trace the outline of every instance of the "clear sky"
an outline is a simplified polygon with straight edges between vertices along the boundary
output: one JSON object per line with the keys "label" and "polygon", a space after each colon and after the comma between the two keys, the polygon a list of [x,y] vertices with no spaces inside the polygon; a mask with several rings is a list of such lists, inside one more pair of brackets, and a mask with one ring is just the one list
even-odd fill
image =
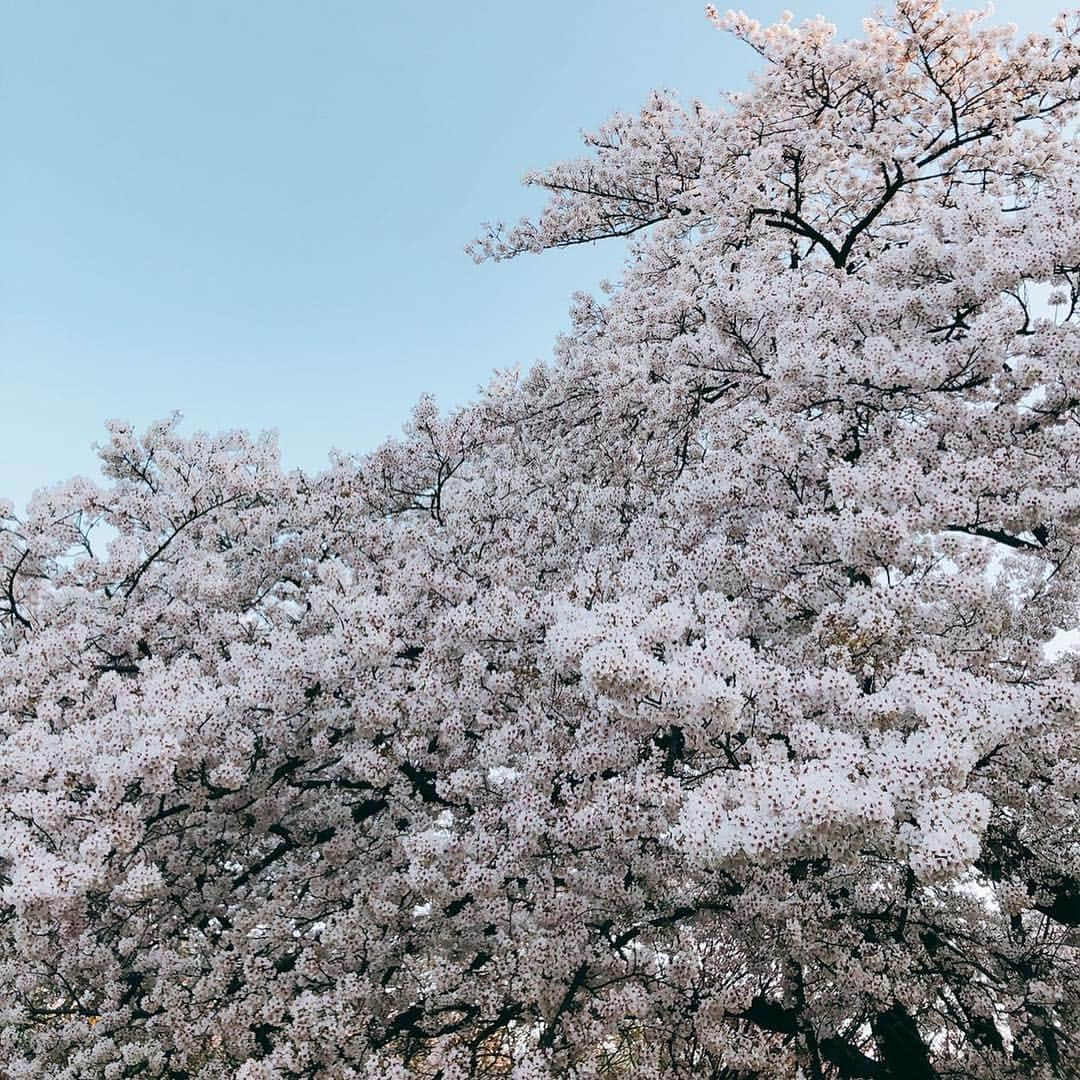
{"label": "clear sky", "polygon": [[[485,219],[513,220],[538,208],[538,196],[517,186],[522,172],[576,154],[579,134],[617,109],[635,110],[653,85],[716,102],[719,91],[742,87],[756,57],[706,23],[701,0],[549,0],[529,5],[498,0],[459,0],[458,4],[278,0],[0,0],[0,494],[21,506],[34,488],[79,473],[97,475],[91,447],[111,417],[143,425],[178,408],[188,429],[277,428],[286,464],[319,469],[330,447],[365,451],[399,430],[417,396],[428,390],[445,406],[466,402],[494,369],[546,356],[565,319],[571,293],[617,275],[622,252],[611,244],[476,267],[462,251]],[[1059,6],[1051,0],[1001,0],[995,18],[1042,30]],[[821,11],[851,34],[870,6],[791,4],[798,19]],[[780,14],[779,5],[747,8],[764,22]]]}

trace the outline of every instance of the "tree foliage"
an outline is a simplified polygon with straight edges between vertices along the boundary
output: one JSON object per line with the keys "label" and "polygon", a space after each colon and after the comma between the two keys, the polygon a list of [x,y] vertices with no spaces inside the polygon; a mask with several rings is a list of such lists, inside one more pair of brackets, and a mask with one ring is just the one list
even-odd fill
{"label": "tree foliage", "polygon": [[715,110],[660,94],[587,138],[589,156],[529,177],[551,195],[538,221],[488,229],[474,251],[492,258],[634,234],[624,279],[603,301],[581,296],[552,362],[494,380],[478,403],[447,416],[421,401],[402,439],[313,475],[283,471],[270,438],[181,436],[171,419],[138,436],[117,422],[101,452],[108,483],[74,481],[38,495],[22,520],[7,507],[0,543],[0,1057],[9,1078],[599,1077],[1044,1078],[1078,1075],[1080,1015],[1080,701],[1075,657],[1047,658],[1046,642],[1080,615],[1080,158],[1072,136],[1080,97],[1080,12],[1027,39],[920,0],[906,0],[847,42],[822,20],[762,28],[741,14],[711,17],[762,55],[754,87]]}

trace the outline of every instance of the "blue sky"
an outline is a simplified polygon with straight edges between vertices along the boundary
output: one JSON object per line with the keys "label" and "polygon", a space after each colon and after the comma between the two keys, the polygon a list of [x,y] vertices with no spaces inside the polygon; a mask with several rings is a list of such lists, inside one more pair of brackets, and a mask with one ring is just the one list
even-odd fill
{"label": "blue sky", "polygon": [[[538,208],[538,196],[517,185],[522,172],[578,153],[578,132],[618,109],[634,110],[652,85],[715,102],[719,91],[743,86],[755,56],[708,25],[700,0],[552,0],[530,5],[480,0],[438,5],[335,0],[191,0],[187,2],[0,0],[0,370],[4,408],[0,431],[0,494],[21,506],[34,488],[78,473],[97,475],[91,447],[114,416],[141,426],[178,408],[187,429],[277,428],[286,464],[319,469],[330,447],[365,451],[399,430],[417,396],[429,390],[446,406],[467,402],[494,369],[545,357],[565,320],[570,293],[617,274],[622,253],[612,244],[477,267],[462,252],[484,219],[515,219]],[[999,2],[996,19],[1042,30],[1058,6],[1045,0]],[[820,10],[851,33],[868,7],[819,3],[790,5],[799,19]],[[752,15],[771,21],[783,8],[754,5]]]}

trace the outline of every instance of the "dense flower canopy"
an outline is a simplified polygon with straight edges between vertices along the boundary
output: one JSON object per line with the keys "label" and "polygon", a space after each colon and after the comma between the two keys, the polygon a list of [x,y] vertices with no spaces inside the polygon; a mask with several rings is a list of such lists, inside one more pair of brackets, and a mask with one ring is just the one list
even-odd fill
{"label": "dense flower canopy", "polygon": [[906,0],[847,42],[822,20],[762,28],[743,15],[710,16],[762,55],[754,87],[715,110],[660,94],[588,137],[590,156],[529,177],[551,194],[539,221],[489,229],[473,251],[492,258],[636,233],[623,281],[601,301],[583,295],[552,362],[494,380],[479,402],[447,417],[423,400],[401,440],[312,476],[282,470],[271,438],[183,436],[172,419],[140,435],[115,422],[102,452],[107,484],[76,480],[38,495],[23,519],[5,507],[0,555],[0,1069],[8,1078],[75,1078],[688,1077],[1066,1077],[1080,1072],[1080,700],[1077,659],[1045,646],[1080,617],[1080,158],[1073,137],[1080,98],[1080,12],[1028,39],[920,0]]}

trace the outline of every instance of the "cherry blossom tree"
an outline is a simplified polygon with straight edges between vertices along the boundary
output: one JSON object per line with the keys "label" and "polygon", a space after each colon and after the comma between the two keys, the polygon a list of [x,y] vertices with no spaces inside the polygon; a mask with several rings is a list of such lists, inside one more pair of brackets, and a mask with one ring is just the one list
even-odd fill
{"label": "cherry blossom tree", "polygon": [[13,1078],[230,1078],[701,1077],[1050,1078],[1080,1073],[1080,662],[1045,645],[1080,616],[1080,163],[1073,135],[1080,101],[1080,11],[1029,38],[921,0],[905,0],[846,42],[822,19],[763,28],[741,13],[709,17],[762,56],[754,86],[715,109],[660,94],[587,138],[589,156],[528,177],[551,195],[538,221],[488,229],[473,251],[496,258],[632,234],[624,279],[601,300],[582,295],[553,359],[520,377],[499,374],[476,404],[446,416],[422,400],[402,439],[313,475],[283,471],[271,438],[181,436],[174,417],[140,435],[115,422],[101,452],[107,483],[77,480],[39,494],[23,517],[4,507],[0,561],[0,1072]]}

